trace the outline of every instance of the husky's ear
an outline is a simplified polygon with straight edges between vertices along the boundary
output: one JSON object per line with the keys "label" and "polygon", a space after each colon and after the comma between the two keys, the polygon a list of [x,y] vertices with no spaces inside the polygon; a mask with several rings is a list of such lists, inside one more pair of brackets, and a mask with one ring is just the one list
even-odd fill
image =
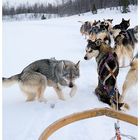
{"label": "husky's ear", "polygon": [[113,19],[110,19],[110,23],[112,23]]}
{"label": "husky's ear", "polygon": [[138,26],[135,26],[134,28],[134,32],[137,33],[138,31]]}
{"label": "husky's ear", "polygon": [[80,60],[76,63],[75,67],[78,68],[79,68],[79,66]]}
{"label": "husky's ear", "polygon": [[122,18],[122,21],[124,21],[124,18]]}
{"label": "husky's ear", "polygon": [[130,22],[130,19],[127,21]]}

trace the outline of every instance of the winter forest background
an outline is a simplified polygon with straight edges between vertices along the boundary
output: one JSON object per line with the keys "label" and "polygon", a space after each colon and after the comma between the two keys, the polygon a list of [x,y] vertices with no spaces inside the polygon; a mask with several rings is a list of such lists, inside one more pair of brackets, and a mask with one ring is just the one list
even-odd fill
{"label": "winter forest background", "polygon": [[[16,16],[20,14],[26,14],[23,16],[28,16],[28,18],[30,13],[32,17],[33,18],[37,18],[46,19],[54,17],[58,17],[69,16],[78,14],[80,17],[80,14],[91,11],[93,14],[97,14],[98,10],[99,9],[106,8],[110,8],[110,10],[115,8],[123,13],[125,13],[130,12],[129,5],[137,5],[139,1],[135,0],[56,0],[55,3],[51,2],[52,3],[44,2],[37,2],[33,4],[29,3],[30,2],[21,3],[15,6],[14,4],[14,6],[10,4],[9,3],[9,2],[5,0],[3,3],[2,9],[3,19],[7,16],[13,18],[14,18],[15,14]],[[18,21],[18,18],[17,19]]]}

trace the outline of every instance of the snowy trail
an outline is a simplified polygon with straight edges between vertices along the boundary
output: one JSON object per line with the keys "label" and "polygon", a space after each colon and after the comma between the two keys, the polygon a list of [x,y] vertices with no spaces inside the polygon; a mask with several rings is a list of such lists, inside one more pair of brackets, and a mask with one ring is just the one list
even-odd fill
{"label": "snowy trail", "polygon": [[[83,59],[85,52],[85,47],[87,43],[85,39],[81,35],[79,31],[80,25],[77,21],[82,20],[88,20],[108,18],[114,18],[113,24],[118,23],[121,19],[123,17],[127,19],[130,18],[132,22],[131,27],[137,24],[137,18],[136,11],[133,11],[130,13],[122,15],[116,11],[113,13],[109,13],[107,10],[106,13],[101,11],[99,15],[92,15],[88,13],[83,16],[75,16],[64,18],[54,19],[42,21],[33,21],[11,22],[3,22],[3,76],[7,77],[21,72],[23,68],[32,62],[38,59],[56,57],[56,59],[68,59],[74,61],[75,63],[79,60],[81,60],[80,65],[80,78],[76,82],[78,89],[77,94],[72,98],[69,97],[69,89],[67,88],[64,89],[66,101],[62,101],[57,98],[55,91],[51,88],[47,88],[45,92],[45,96],[48,101],[46,104],[37,102],[38,101],[27,103],[24,96],[19,89],[18,85],[15,85],[9,88],[3,88],[3,140],[37,140],[40,135],[45,128],[52,123],[60,118],[75,112],[80,112],[84,110],[95,108],[104,107],[109,107],[109,106],[99,101],[98,100],[94,93],[97,83],[97,76],[96,63],[94,59],[90,61],[86,61]],[[67,126],[61,129],[50,138],[53,140],[78,140],[107,140],[114,136],[114,123],[116,120],[105,117],[100,117],[98,118],[90,119],[81,121]],[[130,105],[130,110],[125,112],[132,115],[137,116],[137,85],[128,91],[127,95],[126,100]],[[121,129],[122,133],[128,134],[137,137],[137,127],[127,123],[121,121]],[[121,69],[118,78],[118,86],[121,93],[121,86],[127,73],[128,69]],[[51,104],[55,104],[55,108],[50,108]]]}

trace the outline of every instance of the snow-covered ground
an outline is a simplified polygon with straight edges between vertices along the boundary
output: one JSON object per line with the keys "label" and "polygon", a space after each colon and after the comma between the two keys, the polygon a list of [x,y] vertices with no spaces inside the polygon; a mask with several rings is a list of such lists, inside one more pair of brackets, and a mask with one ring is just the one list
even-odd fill
{"label": "snow-covered ground", "polygon": [[[45,103],[40,103],[36,101],[32,102],[25,102],[25,97],[19,89],[18,85],[14,85],[8,88],[3,88],[3,140],[37,140],[44,129],[49,125],[60,118],[75,112],[80,112],[89,109],[104,107],[109,107],[109,106],[99,101],[94,93],[97,83],[97,73],[95,60],[85,61],[83,58],[85,54],[85,49],[87,42],[79,31],[81,24],[76,21],[83,20],[81,21],[88,20],[113,18],[113,25],[117,24],[121,22],[122,17],[126,19],[130,19],[131,27],[137,26],[137,6],[129,14],[122,14],[118,11],[102,10],[96,15],[89,13],[80,16],[76,16],[54,19],[39,21],[25,21],[3,22],[3,76],[7,77],[21,72],[24,67],[35,60],[54,57],[57,59],[66,59],[71,60],[76,63],[80,59],[80,78],[75,81],[78,87],[77,94],[72,98],[69,97],[69,88],[64,89],[66,101],[62,101],[57,98],[55,91],[51,88],[47,88],[45,92],[45,96],[49,102]],[[108,140],[115,135],[114,127],[115,119],[104,117],[97,117],[99,118],[87,119],[74,123],[63,128],[56,132],[49,140]],[[136,116],[138,115],[137,98],[137,84],[127,92],[126,101],[130,106],[130,110],[125,113]],[[137,126],[136,126],[120,121],[120,127],[121,133],[132,135],[137,138],[138,130]],[[121,93],[121,87],[129,68],[121,69],[118,78],[118,87]],[[56,104],[54,108],[50,108],[52,104]]]}
{"label": "snow-covered ground", "polygon": [[25,21],[30,20],[28,21],[35,20],[41,20],[41,17],[44,15],[46,19],[56,18],[61,17],[57,15],[59,14],[43,14],[45,13],[40,14],[39,12],[39,14],[35,13],[37,14],[31,13],[27,13],[29,14],[18,14],[11,16],[3,16],[2,19],[4,21]]}

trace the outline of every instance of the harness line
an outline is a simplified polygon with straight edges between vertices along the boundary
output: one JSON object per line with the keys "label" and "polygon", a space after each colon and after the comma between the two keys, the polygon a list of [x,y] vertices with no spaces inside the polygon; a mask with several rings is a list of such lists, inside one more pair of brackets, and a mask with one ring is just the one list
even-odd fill
{"label": "harness line", "polygon": [[128,65],[119,67],[120,68],[125,68],[130,66],[134,59],[138,57],[137,54],[138,56],[138,52],[132,59]]}

